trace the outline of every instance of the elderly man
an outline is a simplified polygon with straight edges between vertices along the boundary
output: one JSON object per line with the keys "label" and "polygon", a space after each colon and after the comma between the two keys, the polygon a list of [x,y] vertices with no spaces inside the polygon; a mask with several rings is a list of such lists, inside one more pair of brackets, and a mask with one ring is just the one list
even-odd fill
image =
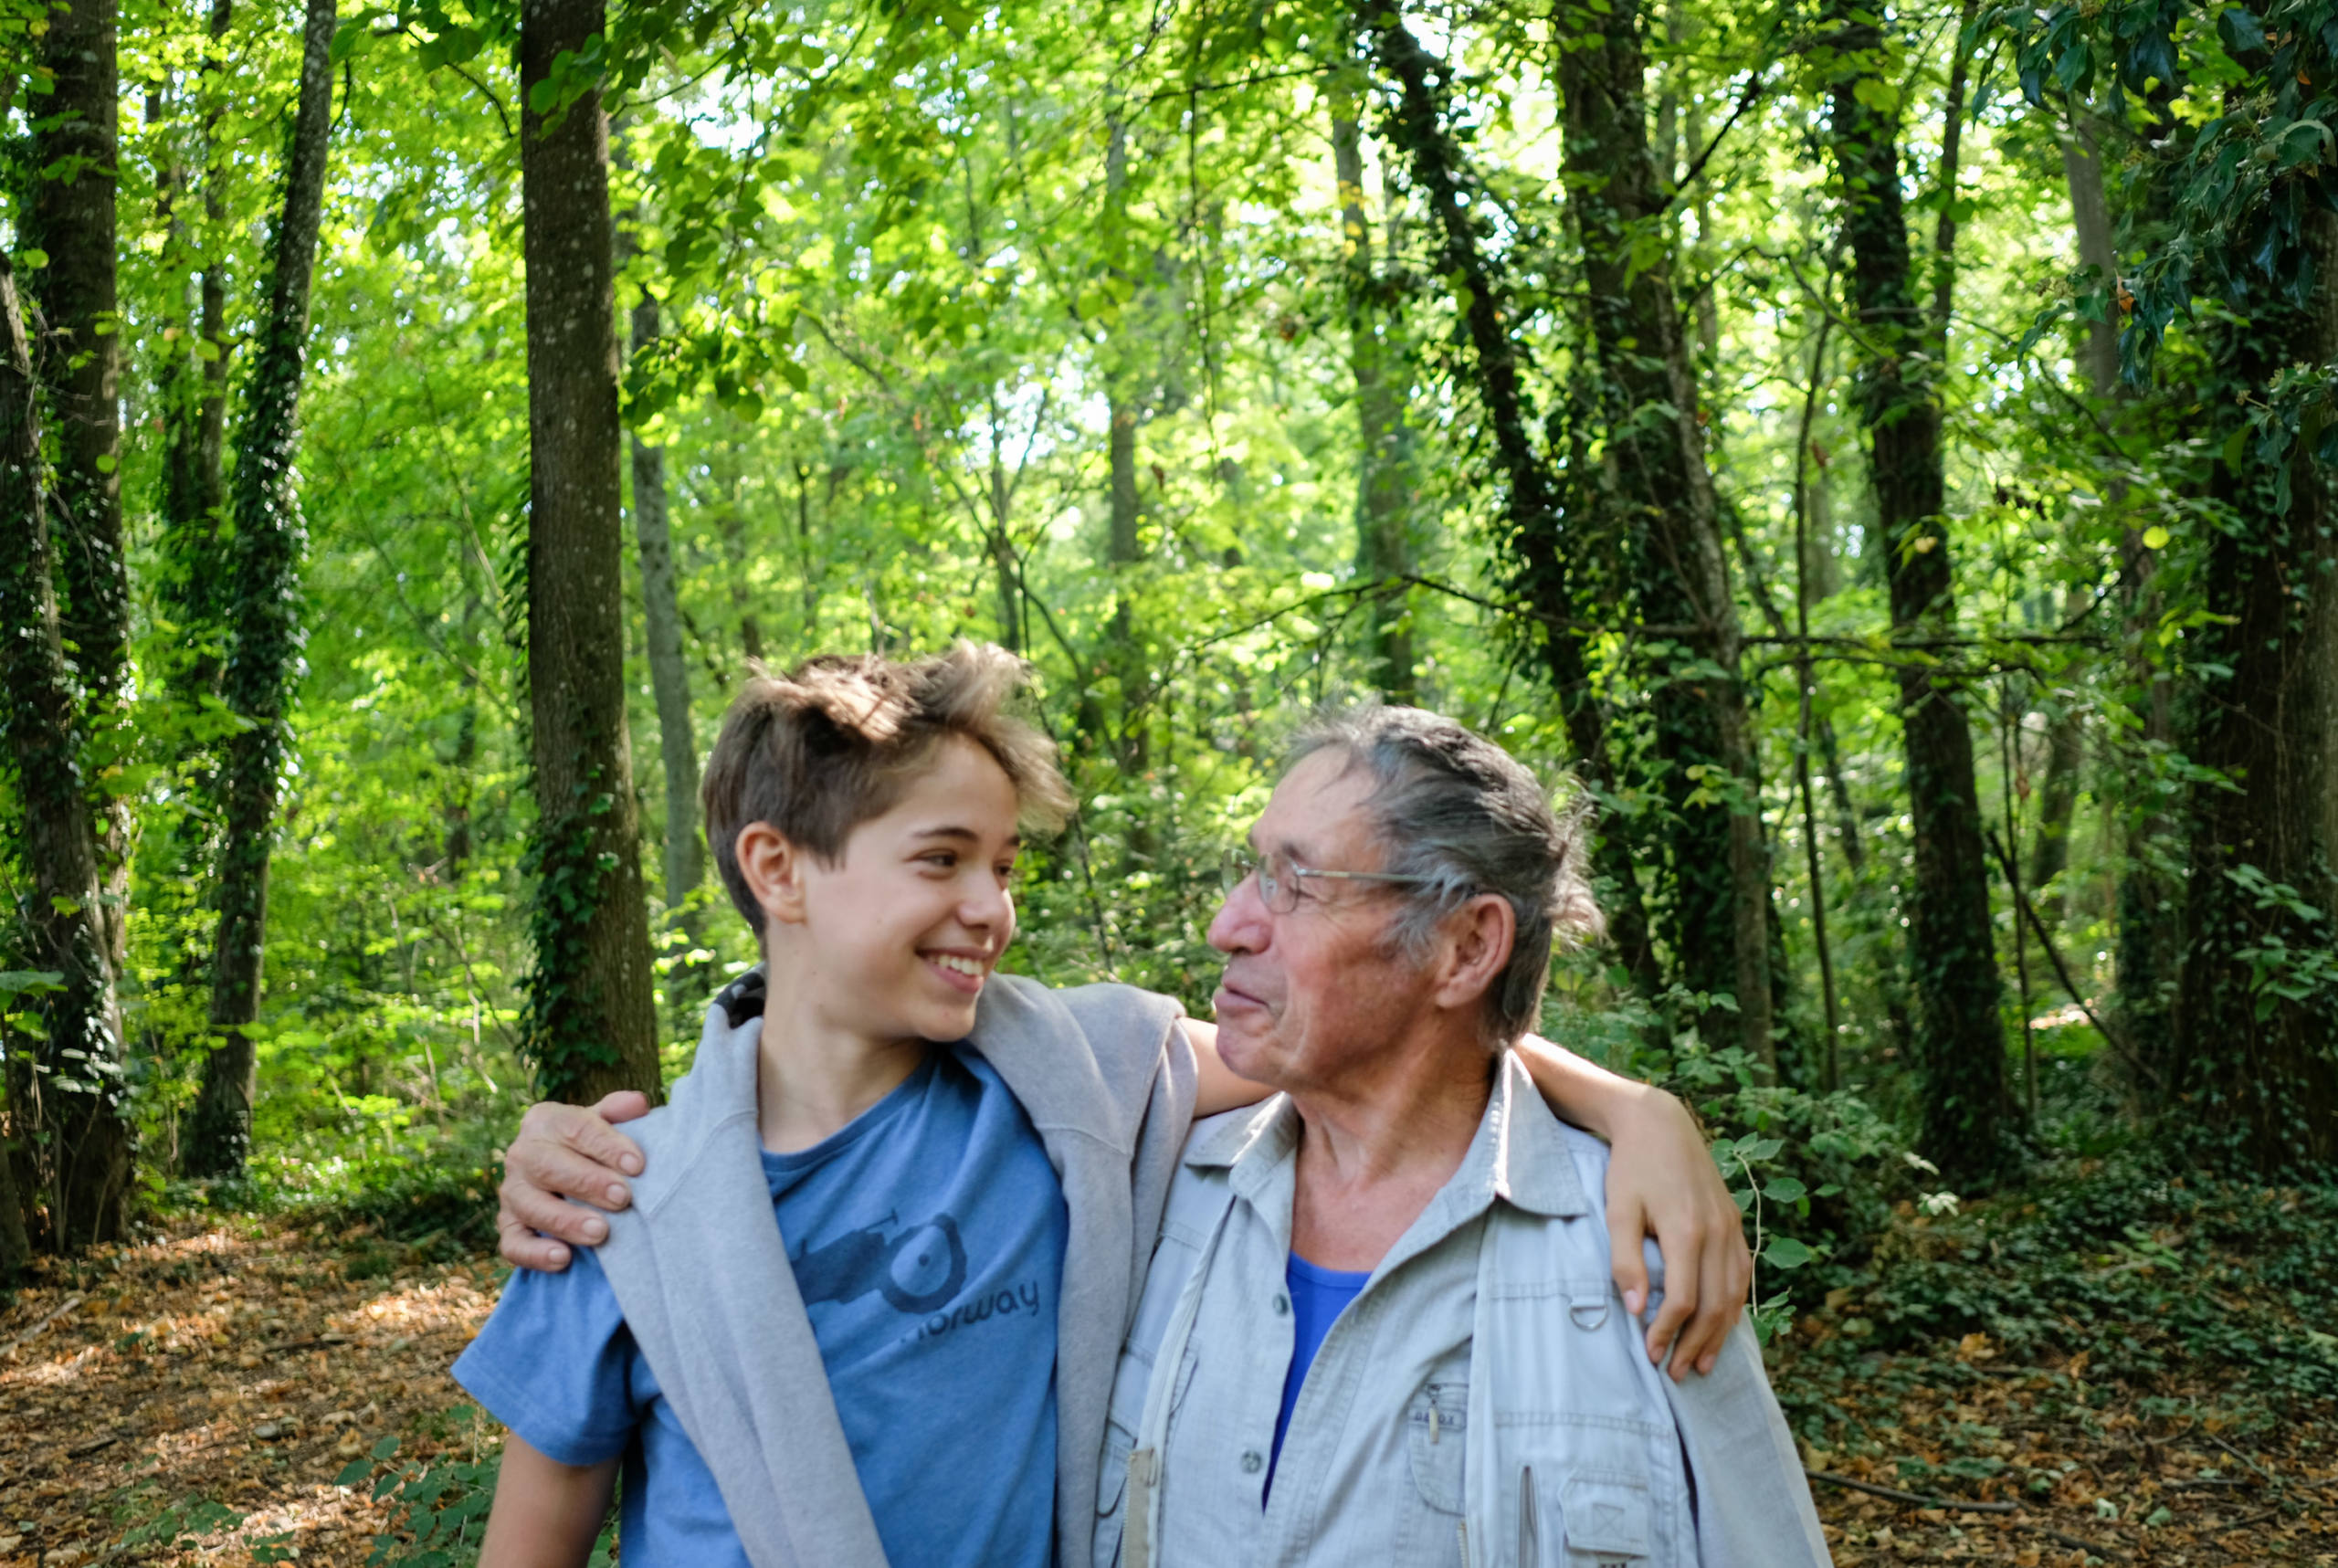
{"label": "elderly man", "polygon": [[[1744,1563],[1823,1561],[1806,1495],[1745,1329],[1728,1330],[1743,1298],[1742,1238],[1699,1223],[1662,1238],[1680,1280],[1705,1264],[1701,1310],[1648,1299],[1646,1348],[1627,1310],[1640,1310],[1639,1214],[1622,1210],[1612,1258],[1601,1212],[1606,1147],[1552,1119],[1511,1051],[1536,1014],[1556,920],[1581,928],[1596,916],[1567,863],[1572,848],[1530,774],[1458,725],[1412,710],[1372,710],[1311,731],[1252,837],[1262,855],[1212,927],[1212,941],[1232,956],[1218,999],[1220,1050],[1235,1071],[1281,1094],[1196,1129],[1173,1186],[1153,1270],[1130,1328],[1105,1426],[1093,1557],[1129,1563],[1234,1560],[1535,1562],[1480,1520],[1501,1506],[1560,1563],[1665,1561]],[[596,1243],[602,1222],[553,1193],[620,1204],[639,1154],[595,1115],[540,1106],[509,1152],[503,1249],[514,1264],[559,1268],[566,1242]],[[1522,1461],[1540,1489],[1495,1500],[1501,1466],[1520,1471],[1519,1443],[1498,1430],[1513,1408],[1555,1433]],[[1758,1483],[1770,1498],[1708,1498],[1691,1513],[1690,1478],[1701,1487]],[[1079,1506],[1075,1531],[1058,1519],[1061,1555],[1089,1559],[1088,1511]],[[1683,1328],[1670,1381],[1651,1363]],[[1754,1437],[1764,1458],[1705,1454]],[[1471,1382],[1474,1341],[1499,1370]],[[1654,1145],[1671,1135],[1660,1116],[1636,1128]],[[1713,1373],[1668,1395],[1693,1363]],[[1595,1538],[1627,1543],[1584,1557]],[[1675,1184],[1691,1166],[1659,1162]],[[1180,1370],[1153,1384],[1156,1360]]]}
{"label": "elderly man", "polygon": [[1188,1144],[1113,1393],[1094,1551],[1098,1564],[1448,1563],[1785,1567],[1828,1560],[1800,1467],[1746,1325],[1738,1325],[1711,1375],[1676,1384],[1649,1365],[1615,1287],[1601,1209],[1605,1146],[1553,1119],[1527,1081],[1511,1047],[1535,1020],[1555,931],[1585,929],[1597,916],[1571,863],[1574,849],[1532,775],[1499,749],[1448,721],[1410,710],[1379,708],[1319,723],[1250,836],[1254,862],[1209,931],[1229,958],[1216,999],[1219,1051],[1233,1070],[1280,1091],[1261,1105],[1198,1123]]}

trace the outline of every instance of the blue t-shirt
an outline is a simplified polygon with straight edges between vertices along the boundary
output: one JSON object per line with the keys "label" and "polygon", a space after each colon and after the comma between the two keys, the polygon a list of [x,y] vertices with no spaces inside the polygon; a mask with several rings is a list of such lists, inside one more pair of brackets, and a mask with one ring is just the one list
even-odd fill
{"label": "blue t-shirt", "polygon": [[1288,1258],[1286,1272],[1287,1289],[1292,1310],[1295,1346],[1283,1389],[1271,1448],[1266,1490],[1270,1492],[1275,1466],[1310,1367],[1335,1320],[1368,1282],[1372,1271],[1342,1271],[1320,1268],[1293,1253]]}
{"label": "blue t-shirt", "polygon": [[[878,1534],[890,1562],[919,1565],[1048,1564],[1052,1550],[1057,1431],[1054,1374],[1067,1215],[1059,1184],[1027,1116],[988,1064],[964,1049],[940,1049],[886,1099],[813,1149],[762,1157],[776,1213]],[[453,1369],[459,1383],[511,1429],[553,1459],[580,1466],[624,1456],[620,1535],[627,1568],[748,1564],[711,1474],[688,1437],[634,1342],[594,1251],[581,1248],[564,1274],[514,1273],[490,1320]]]}

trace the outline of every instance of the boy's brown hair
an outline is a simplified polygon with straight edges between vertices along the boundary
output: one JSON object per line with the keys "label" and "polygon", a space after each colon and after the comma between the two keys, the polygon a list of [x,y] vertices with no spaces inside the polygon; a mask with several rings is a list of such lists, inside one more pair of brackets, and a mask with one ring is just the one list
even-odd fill
{"label": "boy's brown hair", "polygon": [[732,705],[708,763],[701,796],[710,847],[732,900],[760,937],[764,919],[737,865],[736,840],[742,827],[761,821],[828,866],[837,862],[853,828],[889,811],[945,740],[956,736],[981,745],[999,764],[1016,790],[1024,820],[1048,829],[1061,825],[1075,804],[1048,738],[1008,710],[1028,681],[1028,666],[998,646],[961,641],[945,654],[904,662],[876,656],[818,656],[780,679],[760,668]]}

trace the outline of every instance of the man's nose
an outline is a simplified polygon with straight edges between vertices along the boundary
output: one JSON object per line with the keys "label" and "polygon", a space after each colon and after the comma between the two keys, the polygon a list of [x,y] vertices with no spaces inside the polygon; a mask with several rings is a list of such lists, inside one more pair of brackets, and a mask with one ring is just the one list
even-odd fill
{"label": "man's nose", "polygon": [[1268,944],[1269,918],[1258,888],[1256,874],[1246,877],[1230,890],[1208,929],[1206,940],[1215,950],[1228,953],[1259,952]]}

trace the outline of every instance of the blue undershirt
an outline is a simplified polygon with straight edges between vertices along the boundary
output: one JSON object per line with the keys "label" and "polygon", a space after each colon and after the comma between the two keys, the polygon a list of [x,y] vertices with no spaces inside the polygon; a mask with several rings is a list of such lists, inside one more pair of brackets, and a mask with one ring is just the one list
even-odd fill
{"label": "blue undershirt", "polygon": [[1293,1353],[1283,1389],[1273,1440],[1265,1492],[1270,1492],[1277,1460],[1311,1365],[1335,1320],[1368,1282],[1372,1271],[1344,1271],[1324,1268],[1305,1260],[1293,1252],[1287,1260],[1286,1277],[1294,1328]]}

